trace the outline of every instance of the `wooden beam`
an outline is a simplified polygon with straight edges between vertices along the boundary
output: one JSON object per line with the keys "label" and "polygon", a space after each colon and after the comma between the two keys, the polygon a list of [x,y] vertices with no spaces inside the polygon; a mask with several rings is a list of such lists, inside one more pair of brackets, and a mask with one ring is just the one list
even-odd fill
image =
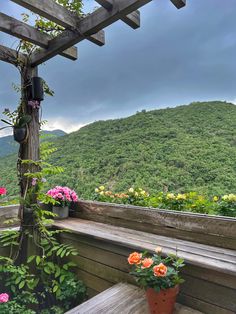
{"label": "wooden beam", "polygon": [[19,62],[23,64],[26,64],[27,60],[27,58],[24,54],[20,53],[19,54],[16,50],[6,47],[2,45],[0,45],[0,60],[14,65],[16,66]]}
{"label": "wooden beam", "polygon": [[[43,33],[31,26],[5,14],[0,12],[0,31],[2,31],[17,38],[22,39],[29,42],[39,46],[43,48],[47,48],[49,41],[53,38],[47,34]],[[72,60],[76,60],[77,58],[77,49],[76,47],[72,47],[61,53],[59,53],[63,56],[68,58]]]}
{"label": "wooden beam", "polygon": [[74,16],[65,8],[54,1],[52,0],[10,0],[27,9],[56,23],[66,28],[75,27],[77,22],[78,22],[75,16]]}
{"label": "wooden beam", "polygon": [[[81,18],[72,14],[71,12],[64,7],[58,4],[53,0],[10,0],[33,12],[48,19],[65,28],[71,29],[73,30],[77,29],[78,23],[80,22]],[[93,34],[87,39],[96,44],[100,46],[104,45],[104,40],[105,36],[100,34]],[[101,38],[101,41],[98,39]]]}
{"label": "wooden beam", "polygon": [[60,35],[50,41],[48,49],[39,51],[32,55],[31,62],[33,66],[38,65],[48,60],[67,48],[83,40],[85,37],[96,33],[120,19],[138,9],[144,5],[152,1],[153,0],[116,0],[116,4],[110,12],[102,7],[98,9],[92,13],[81,20],[76,31],[70,30],[66,30]]}
{"label": "wooden beam", "polygon": [[113,0],[94,0],[103,7],[108,10],[112,10],[113,6]]}
{"label": "wooden beam", "polygon": [[102,30],[94,34],[87,37],[88,40],[93,43],[99,46],[103,46],[105,43],[105,34],[104,30]]}
{"label": "wooden beam", "polygon": [[186,0],[169,0],[177,7],[175,8],[179,9],[185,6],[186,4]]}
{"label": "wooden beam", "polygon": [[[137,9],[137,11],[135,11],[126,16],[121,18],[121,20],[134,29],[136,29],[140,27],[140,13]],[[115,4],[114,0],[96,0],[97,4],[98,3],[104,8],[110,12]]]}
{"label": "wooden beam", "polygon": [[121,18],[121,20],[131,27],[131,28],[136,29],[140,27],[140,11],[138,10],[135,11],[126,16]]}

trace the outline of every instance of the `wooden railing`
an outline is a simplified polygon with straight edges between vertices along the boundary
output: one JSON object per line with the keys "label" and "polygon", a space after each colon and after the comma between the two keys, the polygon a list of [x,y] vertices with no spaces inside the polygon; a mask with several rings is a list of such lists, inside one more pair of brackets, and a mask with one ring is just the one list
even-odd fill
{"label": "wooden railing", "polygon": [[154,209],[136,206],[114,204],[90,201],[79,200],[78,204],[73,213],[73,217],[81,218],[128,228],[176,238],[231,249],[236,249],[236,219],[227,217],[191,213],[187,212],[181,212],[168,210]]}

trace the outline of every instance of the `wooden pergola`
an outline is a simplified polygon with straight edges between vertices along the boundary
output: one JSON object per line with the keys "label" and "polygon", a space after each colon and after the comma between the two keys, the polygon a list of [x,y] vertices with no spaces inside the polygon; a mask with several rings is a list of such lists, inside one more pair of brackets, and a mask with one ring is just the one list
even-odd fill
{"label": "wooden pergola", "polygon": [[[105,35],[103,29],[117,21],[121,20],[135,30],[140,26],[140,12],[137,10],[152,0],[95,0],[101,7],[90,14],[82,18],[72,13],[64,7],[58,4],[53,0],[10,0],[13,2],[63,27],[64,29],[59,35],[53,38],[49,35],[42,32],[26,23],[0,12],[0,31],[1,31],[40,47],[29,56],[7,47],[0,45],[0,60],[7,62],[16,66],[21,69],[22,98],[25,102],[25,112],[33,118],[29,124],[29,134],[27,142],[20,145],[19,160],[31,160],[35,161],[39,160],[39,109],[27,106],[27,95],[25,88],[30,82],[32,77],[37,75],[37,67],[46,61],[58,55],[65,57],[72,60],[76,60],[78,56],[77,47],[73,46],[84,40],[88,40],[100,46],[105,45]],[[24,179],[25,167],[21,164],[20,169],[21,180],[20,184],[21,190],[21,195],[24,195],[26,188],[26,184]],[[170,0],[178,9],[186,5],[186,0]],[[20,217],[23,218],[23,208]]]}

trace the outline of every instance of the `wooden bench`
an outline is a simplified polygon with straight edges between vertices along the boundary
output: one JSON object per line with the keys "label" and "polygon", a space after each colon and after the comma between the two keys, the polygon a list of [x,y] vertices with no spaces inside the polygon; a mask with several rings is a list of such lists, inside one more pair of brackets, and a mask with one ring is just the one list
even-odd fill
{"label": "wooden bench", "polygon": [[[117,284],[101,293],[84,303],[69,311],[65,314],[149,314],[148,307],[144,291],[137,287],[133,285],[121,283]],[[176,305],[174,314],[201,314],[201,312],[192,309],[188,307],[177,304]]]}
{"label": "wooden bench", "polygon": [[178,298],[178,302],[205,313],[230,314],[236,313],[236,251],[197,243],[140,231],[97,222],[89,220],[74,218],[70,218],[66,220],[55,222],[55,226],[61,228],[70,230],[70,233],[61,234],[61,241],[65,243],[72,243],[79,251],[79,256],[73,259],[79,265],[78,275],[85,283],[88,287],[90,296],[93,296],[107,289],[117,283],[124,282],[135,284],[134,278],[128,274],[130,268],[127,262],[127,257],[130,252],[147,250],[153,252],[157,246],[163,247],[163,254],[173,253],[177,252],[179,256],[184,258],[187,265],[183,271],[183,275],[185,282],[181,287],[181,292]]}

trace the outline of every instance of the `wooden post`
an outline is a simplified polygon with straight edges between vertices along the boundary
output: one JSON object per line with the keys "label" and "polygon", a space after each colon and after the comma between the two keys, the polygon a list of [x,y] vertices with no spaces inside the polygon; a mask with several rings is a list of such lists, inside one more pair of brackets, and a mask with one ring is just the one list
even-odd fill
{"label": "wooden post", "polygon": [[[32,235],[36,236],[37,230],[35,227],[35,221],[34,217],[33,212],[29,212],[29,210],[25,204],[24,199],[26,198],[28,189],[32,186],[32,179],[25,177],[25,173],[29,172],[35,172],[39,170],[35,165],[29,164],[22,164],[21,160],[27,160],[38,161],[40,157],[39,146],[39,109],[36,109],[28,105],[29,95],[28,88],[31,83],[31,79],[33,76],[37,76],[37,67],[33,68],[27,64],[21,69],[21,87],[22,89],[20,114],[26,114],[31,116],[31,121],[28,125],[28,134],[27,139],[24,143],[20,144],[18,162],[20,193],[22,199],[19,211],[19,217],[21,220],[21,249],[20,247],[21,253],[19,257],[18,255],[17,262],[20,263],[25,262],[28,256],[34,254],[36,250]],[[31,200],[31,205],[37,202],[36,195]]]}

